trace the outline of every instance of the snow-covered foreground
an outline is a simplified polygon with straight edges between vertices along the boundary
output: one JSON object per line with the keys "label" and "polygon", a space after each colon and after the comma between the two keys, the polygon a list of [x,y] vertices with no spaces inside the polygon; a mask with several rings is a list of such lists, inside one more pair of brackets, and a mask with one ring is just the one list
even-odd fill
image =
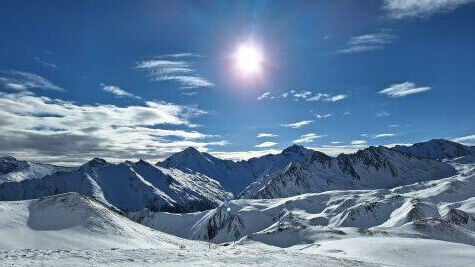
{"label": "snow-covered foreground", "polygon": [[156,231],[131,221],[124,216],[108,209],[99,202],[75,193],[68,193],[37,200],[0,202],[0,266],[36,266],[133,265],[155,264],[166,265],[230,265],[234,264],[257,265],[282,265],[287,262],[295,265],[346,266],[363,265],[363,262],[336,258],[331,256],[308,254],[292,250],[284,250],[260,244],[225,246],[184,239]]}
{"label": "snow-covered foreground", "polygon": [[0,266],[103,266],[107,265],[126,266],[148,265],[215,266],[238,265],[269,266],[364,266],[395,265],[438,265],[465,266],[475,260],[475,247],[469,245],[418,238],[370,237],[350,238],[338,240],[322,240],[309,244],[300,244],[286,248],[271,246],[247,238],[235,243],[213,244],[205,242],[184,239],[153,230],[130,220],[124,216],[107,208],[99,202],[75,193],[67,193],[38,200],[0,202]]}

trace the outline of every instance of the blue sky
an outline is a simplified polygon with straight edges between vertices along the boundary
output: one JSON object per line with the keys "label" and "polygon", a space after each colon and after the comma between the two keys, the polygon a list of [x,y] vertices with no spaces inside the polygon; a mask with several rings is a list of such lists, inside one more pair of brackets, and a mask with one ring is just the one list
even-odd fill
{"label": "blue sky", "polygon": [[[114,161],[143,158],[155,161],[190,145],[221,157],[236,159],[276,152],[294,143],[315,148],[333,155],[373,145],[409,144],[434,138],[452,139],[468,144],[475,144],[475,48],[475,5],[471,0],[425,1],[408,0],[356,1],[37,1],[7,1],[1,3],[0,20],[0,152],[18,157],[50,162],[76,164],[97,156]],[[235,67],[235,50],[244,43],[252,43],[262,54],[261,71],[254,75],[243,76]]]}

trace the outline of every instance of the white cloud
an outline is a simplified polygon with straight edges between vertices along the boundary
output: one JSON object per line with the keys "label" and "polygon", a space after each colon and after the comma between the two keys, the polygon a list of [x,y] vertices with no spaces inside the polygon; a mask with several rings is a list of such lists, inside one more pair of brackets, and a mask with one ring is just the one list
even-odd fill
{"label": "white cloud", "polygon": [[461,137],[453,139],[452,140],[453,142],[457,142],[466,145],[471,146],[475,146],[475,135],[471,135],[467,136]]}
{"label": "white cloud", "polygon": [[301,121],[293,123],[286,124],[282,124],[280,125],[284,127],[295,128],[299,128],[303,126],[307,125],[313,122],[313,120],[303,120],[305,121]]}
{"label": "white cloud", "polygon": [[367,137],[369,135],[365,133],[364,133],[359,136],[363,137]]}
{"label": "white cloud", "polygon": [[328,98],[324,99],[324,101],[329,101],[334,102],[342,100],[348,97],[347,95],[340,94],[338,95],[332,96]]}
{"label": "white cloud", "polygon": [[389,127],[387,128],[396,128],[400,126],[397,124],[392,124],[387,126]]}
{"label": "white cloud", "polygon": [[257,136],[257,138],[263,138],[272,137],[276,137],[279,135],[268,133],[259,133]]}
{"label": "white cloud", "polygon": [[398,84],[393,84],[389,87],[378,92],[381,94],[384,94],[393,97],[401,97],[413,94],[424,92],[432,89],[430,88],[432,87],[416,87],[415,83],[409,82],[406,82]]}
{"label": "white cloud", "polygon": [[390,30],[381,30],[380,32],[368,34],[352,37],[348,42],[346,48],[339,50],[340,53],[350,54],[351,53],[357,53],[375,50],[382,49],[386,45],[392,43],[397,37],[393,34],[392,34]]}
{"label": "white cloud", "polygon": [[279,143],[273,142],[264,142],[255,146],[256,147],[261,148],[265,148],[274,146],[278,144]]}
{"label": "white cloud", "polygon": [[387,11],[389,17],[397,19],[407,18],[414,17],[426,17],[438,12],[446,12],[451,11],[457,8],[462,5],[467,3],[474,2],[474,0],[384,0],[383,9]]}
{"label": "white cloud", "polygon": [[396,136],[395,134],[391,133],[380,133],[382,134],[377,134],[372,137],[375,138],[379,138],[392,137]]}
{"label": "white cloud", "polygon": [[[189,146],[193,146],[205,151],[211,146],[227,145],[226,140],[216,140],[217,136],[205,134],[189,128],[196,126],[191,122],[192,118],[206,114],[203,110],[164,102],[148,101],[141,105],[134,105],[122,107],[108,104],[83,105],[68,101],[36,95],[30,92],[19,93],[0,93],[0,150],[4,153],[27,159],[36,160],[40,158],[45,161],[57,163],[61,162],[80,163],[97,156],[113,161],[122,161],[126,159],[137,159],[141,158],[157,160],[162,159],[173,152],[177,152]],[[174,125],[173,129],[169,129],[168,125]]]}
{"label": "white cloud", "polygon": [[17,91],[23,91],[31,89],[40,89],[60,91],[64,91],[64,89],[54,84],[50,81],[43,77],[36,74],[31,73],[27,72],[14,70],[4,71],[0,72],[0,84],[3,84],[4,87]]}
{"label": "white cloud", "polygon": [[272,97],[271,96],[271,92],[266,92],[264,93],[258,97],[257,98],[258,101],[260,101],[264,99]]}
{"label": "white cloud", "polygon": [[339,141],[338,141],[333,141],[330,143],[334,145],[341,144],[343,143]]}
{"label": "white cloud", "polygon": [[327,135],[318,135],[314,133],[307,133],[309,134],[305,134],[301,136],[300,137],[300,138],[293,141],[295,143],[310,143],[315,141],[315,139],[320,138],[325,136]]}
{"label": "white cloud", "polygon": [[139,62],[136,64],[136,68],[140,69],[144,69],[148,71],[152,81],[177,81],[181,86],[181,88],[187,89],[191,88],[212,87],[215,85],[206,79],[197,75],[195,70],[191,62],[182,60],[176,60],[179,58],[184,58],[197,57],[196,55],[189,53],[181,53],[179,54],[174,54],[158,56],[157,59],[152,59]]}
{"label": "white cloud", "polygon": [[327,118],[328,118],[332,116],[332,114],[327,114],[319,115],[321,114],[316,114],[316,116],[319,120],[320,119],[324,118],[322,119]]}
{"label": "white cloud", "polygon": [[117,86],[101,84],[103,91],[110,93],[119,97],[128,97],[137,99],[141,99],[141,97],[135,95],[124,90]]}
{"label": "white cloud", "polygon": [[378,112],[374,115],[377,117],[386,117],[392,115],[388,112],[383,110],[383,111]]}
{"label": "white cloud", "polygon": [[353,140],[352,142],[351,140],[351,145],[363,145],[367,143],[367,141],[365,140]]}
{"label": "white cloud", "polygon": [[210,152],[210,154],[216,157],[223,159],[233,160],[237,161],[242,160],[247,160],[251,158],[259,157],[270,154],[277,154],[282,152],[282,150],[276,149],[266,149],[264,150],[260,150],[238,151],[227,152],[223,151],[216,151]]}

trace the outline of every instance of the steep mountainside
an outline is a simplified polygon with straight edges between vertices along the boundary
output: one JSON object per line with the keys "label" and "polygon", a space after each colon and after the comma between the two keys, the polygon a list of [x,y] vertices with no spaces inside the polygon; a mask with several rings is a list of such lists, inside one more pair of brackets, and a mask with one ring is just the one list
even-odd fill
{"label": "steep mountainside", "polygon": [[18,200],[39,198],[67,192],[76,192],[86,196],[90,196],[103,203],[117,208],[124,211],[131,211],[146,208],[157,211],[185,212],[209,209],[219,205],[223,201],[232,197],[230,193],[225,192],[217,182],[203,174],[187,174],[175,169],[164,169],[150,164],[144,161],[133,163],[112,164],[96,158],[74,171],[46,176],[42,178],[17,182],[7,182],[0,185],[0,200]]}
{"label": "steep mountainside", "polygon": [[243,189],[256,180],[260,176],[265,173],[269,173],[283,168],[291,162],[298,162],[302,163],[307,162],[313,151],[300,146],[294,145],[282,151],[282,153],[275,155],[268,155],[258,158],[253,158],[247,161],[236,162],[229,160],[225,160],[219,159],[207,153],[202,153],[191,147],[184,150],[171,156],[167,159],[156,164],[158,165],[167,168],[176,168],[189,173],[197,172],[202,173],[216,180],[227,190],[232,192],[236,195],[240,193]]}
{"label": "steep mountainside", "polygon": [[[263,242],[267,244],[285,247],[306,243],[310,244],[323,239],[341,239],[354,237],[383,236],[388,237],[392,236],[428,238],[475,245],[475,199],[473,193],[475,182],[475,164],[461,164],[454,162],[460,173],[444,179],[422,182],[388,189],[368,190],[347,190],[305,194],[287,198],[271,199],[242,199],[230,201],[213,210],[198,213],[186,214],[179,218],[175,215],[166,213],[140,212],[131,214],[131,218],[156,229],[188,238],[223,242],[237,240],[244,243],[251,240]],[[177,224],[170,224],[176,221],[181,221]]]}
{"label": "steep mountainside", "polygon": [[370,147],[352,154],[341,154],[335,158],[329,157],[322,153],[315,151],[307,164],[291,163],[284,169],[262,177],[243,191],[239,198],[274,198],[287,197],[305,193],[345,189],[365,189],[388,188],[423,181],[438,179],[455,174],[455,170],[449,164],[429,159],[423,159],[380,146],[381,147]]}
{"label": "steep mountainside", "polygon": [[448,159],[470,155],[475,155],[475,148],[467,146],[454,142],[442,139],[435,139],[425,142],[417,143],[411,146],[396,146],[392,149],[402,152],[408,153],[417,156],[425,158],[438,159]]}
{"label": "steep mountainside", "polygon": [[68,171],[73,168],[61,167],[48,164],[36,163],[24,161],[17,160],[16,158],[9,156],[0,157],[0,183],[7,182],[15,182],[30,179],[42,178],[44,176],[53,174],[59,171]]}

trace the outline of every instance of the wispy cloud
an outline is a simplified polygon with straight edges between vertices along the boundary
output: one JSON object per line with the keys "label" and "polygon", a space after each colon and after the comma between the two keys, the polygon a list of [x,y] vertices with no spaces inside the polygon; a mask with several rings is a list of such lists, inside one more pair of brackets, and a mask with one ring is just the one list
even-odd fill
{"label": "wispy cloud", "polygon": [[351,140],[351,145],[363,145],[367,143],[367,141],[365,140],[353,140],[352,142]]}
{"label": "wispy cloud", "polygon": [[381,94],[385,94],[391,97],[401,97],[413,94],[415,94],[431,90],[431,87],[416,87],[415,83],[409,82],[406,82],[398,84],[393,84],[389,87],[378,92]]}
{"label": "wispy cloud", "polygon": [[193,146],[205,151],[211,146],[220,146],[228,144],[226,140],[222,140],[217,136],[202,133],[194,129],[195,124],[191,121],[194,117],[205,115],[205,111],[195,108],[165,102],[147,101],[142,104],[132,105],[122,107],[109,104],[103,104],[85,105],[59,99],[36,95],[27,91],[16,93],[0,93],[0,123],[2,130],[0,134],[0,151],[23,158],[36,160],[40,158],[46,161],[59,163],[60,162],[81,163],[93,157],[99,156],[114,161],[122,161],[126,159],[137,159],[141,158],[156,160],[162,159],[171,153],[179,151],[189,146]]}
{"label": "wispy cloud", "polygon": [[186,89],[193,88],[212,87],[215,85],[206,79],[198,75],[191,62],[186,60],[186,58],[197,57],[196,55],[189,53],[182,53],[178,54],[162,55],[153,59],[142,61],[136,64],[136,69],[143,69],[148,71],[152,81],[174,81],[180,84],[182,88]]}
{"label": "wispy cloud", "polygon": [[319,115],[321,114],[316,114],[316,118],[321,119],[323,119],[328,118],[332,116],[332,114],[328,113],[330,114],[325,114]]}
{"label": "wispy cloud", "polygon": [[373,136],[374,139],[379,138],[392,137],[396,136],[395,134],[391,133],[380,133],[382,134],[377,134]]}
{"label": "wispy cloud", "polygon": [[64,89],[52,83],[52,82],[41,76],[28,72],[13,70],[7,71],[0,71],[0,82],[5,88],[16,91],[26,91],[30,89],[40,89],[60,91],[64,91]]}
{"label": "wispy cloud", "polygon": [[271,92],[266,92],[261,95],[257,97],[258,102],[259,101],[263,100],[267,98],[271,98]]}
{"label": "wispy cloud", "polygon": [[137,99],[141,99],[141,97],[135,95],[124,90],[117,86],[103,84],[103,83],[101,84],[103,91],[104,91],[112,94],[118,97],[127,97]]}
{"label": "wispy cloud", "polygon": [[295,128],[299,128],[303,126],[307,125],[313,122],[313,120],[304,120],[302,121],[301,121],[293,123],[286,124],[282,124],[280,125],[284,127]]}
{"label": "wispy cloud", "polygon": [[310,143],[316,141],[314,140],[325,136],[327,135],[318,135],[314,133],[309,133],[307,134],[301,135],[299,139],[294,140],[293,143]]}
{"label": "wispy cloud", "polygon": [[299,100],[308,101],[319,101],[334,102],[342,100],[348,97],[347,95],[343,94],[338,94],[334,95],[326,93],[313,92],[308,90],[304,90],[298,91],[294,90],[290,90],[279,95],[272,95],[271,92],[266,92],[257,98],[259,100],[270,99],[280,99],[278,98],[287,99],[292,99],[295,101],[301,101]]}
{"label": "wispy cloud", "polygon": [[473,0],[384,0],[383,9],[388,12],[388,16],[392,18],[397,19],[416,17],[426,17],[439,12],[446,12],[454,10],[460,6],[475,1]]}
{"label": "wispy cloud", "polygon": [[57,69],[59,67],[56,64],[45,61],[38,57],[35,57],[35,61],[42,65],[46,67]]}
{"label": "wispy cloud", "polygon": [[257,138],[265,138],[272,137],[276,137],[279,135],[268,133],[259,133],[257,136]]}
{"label": "wispy cloud", "polygon": [[471,146],[475,146],[475,135],[471,135],[467,136],[461,137],[453,139],[452,140],[452,141],[457,142],[462,144]]}
{"label": "wispy cloud", "polygon": [[274,146],[278,144],[279,143],[273,142],[264,142],[255,146],[256,147],[261,148],[265,148]]}
{"label": "wispy cloud", "polygon": [[391,115],[389,112],[382,110],[384,111],[380,111],[376,113],[375,114],[376,117],[387,117]]}
{"label": "wispy cloud", "polygon": [[347,54],[364,52],[369,51],[381,49],[385,46],[393,42],[397,37],[389,30],[382,30],[379,32],[373,33],[357,36],[351,37],[344,49],[339,50],[339,52]]}

